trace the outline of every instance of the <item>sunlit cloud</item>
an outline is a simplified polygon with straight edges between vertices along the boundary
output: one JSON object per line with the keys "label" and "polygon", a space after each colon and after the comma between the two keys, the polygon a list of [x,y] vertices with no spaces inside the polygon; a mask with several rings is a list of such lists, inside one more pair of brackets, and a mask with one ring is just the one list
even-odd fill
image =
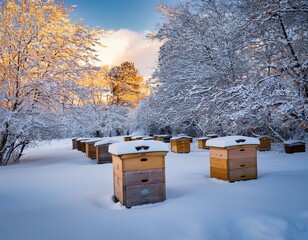
{"label": "sunlit cloud", "polygon": [[135,63],[135,67],[139,70],[140,74],[147,78],[151,75],[156,64],[158,56],[158,51],[161,44],[157,41],[152,41],[146,38],[146,33],[139,33],[124,29],[122,29],[115,31],[111,31],[106,35],[101,38],[101,42],[105,47],[97,47],[98,53],[98,57],[101,62],[96,63],[97,66],[104,65],[119,65],[125,61],[130,61]]}

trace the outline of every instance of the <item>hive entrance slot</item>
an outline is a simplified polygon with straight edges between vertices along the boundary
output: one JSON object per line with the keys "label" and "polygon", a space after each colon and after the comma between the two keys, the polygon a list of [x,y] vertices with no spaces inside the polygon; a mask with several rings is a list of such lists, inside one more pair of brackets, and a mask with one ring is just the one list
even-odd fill
{"label": "hive entrance slot", "polygon": [[135,147],[137,151],[144,150],[148,150],[149,148],[149,146],[138,146],[136,147]]}

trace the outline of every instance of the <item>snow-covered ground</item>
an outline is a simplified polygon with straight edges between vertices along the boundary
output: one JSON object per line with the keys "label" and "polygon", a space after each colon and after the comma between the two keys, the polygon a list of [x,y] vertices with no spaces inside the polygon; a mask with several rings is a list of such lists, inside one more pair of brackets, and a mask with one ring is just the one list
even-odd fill
{"label": "snow-covered ground", "polygon": [[60,240],[64,239],[111,240],[207,240],[225,239],[244,240],[250,239],[257,240],[308,239],[308,152],[291,154],[273,151],[265,152],[258,152],[258,179],[231,183],[210,178],[209,167],[209,150],[197,149],[195,140],[192,144],[192,152],[188,154],[177,154],[169,152],[166,158],[166,178],[167,198],[165,202],[134,207],[128,209],[112,201],[113,187],[112,164],[97,165],[95,161],[87,158],[83,153],[71,149],[71,139],[41,143],[39,147],[28,149],[25,154],[21,163],[17,165],[0,167],[0,240]]}

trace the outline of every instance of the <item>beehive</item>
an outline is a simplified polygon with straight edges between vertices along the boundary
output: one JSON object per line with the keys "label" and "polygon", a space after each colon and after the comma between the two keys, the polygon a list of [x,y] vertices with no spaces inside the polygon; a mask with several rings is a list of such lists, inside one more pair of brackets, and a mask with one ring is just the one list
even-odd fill
{"label": "beehive", "polygon": [[290,153],[290,154],[298,152],[305,152],[305,142],[300,140],[290,140],[283,142],[285,149],[285,153]]}
{"label": "beehive", "polygon": [[255,179],[257,178],[257,147],[259,144],[259,139],[241,136],[232,136],[228,137],[224,137],[212,139],[207,141],[206,145],[210,148],[210,171],[211,177],[224,180],[233,181]]}
{"label": "beehive", "polygon": [[271,138],[266,136],[262,136],[258,137],[258,138],[260,142],[260,145],[258,145],[257,150],[262,151],[267,151],[271,150]]}
{"label": "beehive", "polygon": [[210,138],[206,137],[200,137],[202,138],[197,138],[198,146],[198,148],[202,149],[206,149],[207,148],[206,145],[206,141]]}
{"label": "beehive", "polygon": [[124,141],[131,141],[131,136],[124,136]]}
{"label": "beehive", "polygon": [[76,141],[77,146],[77,150],[83,152],[85,152],[85,141],[89,140],[89,138],[78,138]]}
{"label": "beehive", "polygon": [[96,159],[96,150],[95,143],[104,140],[101,138],[95,138],[93,139],[87,140],[85,143],[85,147],[86,157],[93,159]]}
{"label": "beehive", "polygon": [[110,145],[117,142],[117,141],[110,139],[105,139],[105,140],[97,142],[94,144],[96,153],[96,160],[97,164],[112,163],[112,156],[108,151],[109,145]]}
{"label": "beehive", "polygon": [[171,138],[173,137],[170,135],[155,135],[154,138],[156,141],[162,141],[166,143],[169,143]]}
{"label": "beehive", "polygon": [[174,137],[170,139],[171,143],[171,151],[177,153],[189,153],[190,151],[190,149],[191,137],[185,136],[181,136],[179,137]]}
{"label": "beehive", "polygon": [[74,137],[73,139],[72,137],[72,149],[77,149],[77,141],[78,137]]}
{"label": "beehive", "polygon": [[164,143],[152,140],[136,140],[138,141],[116,143],[109,146],[109,151],[112,155],[114,183],[114,197],[124,205],[129,208],[133,206],[164,201],[166,198],[165,171],[165,156],[168,151],[168,146]]}

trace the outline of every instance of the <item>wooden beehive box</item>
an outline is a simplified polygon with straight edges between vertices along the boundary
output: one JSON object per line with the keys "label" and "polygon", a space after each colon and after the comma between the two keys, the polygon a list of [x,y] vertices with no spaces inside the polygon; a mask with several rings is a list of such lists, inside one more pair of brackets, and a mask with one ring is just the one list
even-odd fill
{"label": "wooden beehive box", "polygon": [[78,138],[76,141],[77,146],[77,150],[83,152],[85,152],[85,141],[89,140],[89,138]]}
{"label": "wooden beehive box", "polygon": [[114,197],[124,205],[129,208],[133,206],[164,201],[166,198],[165,171],[165,156],[168,151],[168,146],[164,143],[152,140],[136,140],[138,141],[116,143],[109,146],[109,151],[112,155],[114,183]]}
{"label": "wooden beehive box", "polygon": [[175,137],[171,138],[171,151],[177,153],[189,153],[190,151],[190,149],[191,137],[185,136],[181,136],[179,137]]}
{"label": "wooden beehive box", "polygon": [[285,153],[290,153],[290,154],[298,152],[305,152],[305,142],[300,140],[290,140],[283,142],[285,149]]}
{"label": "wooden beehive box", "polygon": [[170,135],[156,135],[155,137],[154,135],[154,139],[157,141],[162,141],[166,143],[169,143],[171,138],[173,137]]}
{"label": "wooden beehive box", "polygon": [[72,147],[73,151],[75,149],[77,149],[77,141],[78,137],[74,137],[73,139],[72,137]]}
{"label": "wooden beehive box", "polygon": [[200,137],[202,138],[197,138],[198,146],[198,148],[202,149],[206,149],[207,148],[206,145],[206,141],[210,138],[206,137]]}
{"label": "wooden beehive box", "polygon": [[262,151],[267,151],[271,150],[271,138],[266,136],[262,136],[258,137],[258,138],[260,142],[260,143],[257,148],[257,150]]}
{"label": "wooden beehive box", "polygon": [[104,140],[101,138],[93,138],[95,139],[90,139],[85,142],[85,149],[86,157],[93,159],[96,159],[96,150],[95,143]]}
{"label": "wooden beehive box", "polygon": [[131,141],[131,136],[124,136],[124,141]]}
{"label": "wooden beehive box", "polygon": [[95,143],[96,159],[97,164],[112,163],[112,156],[109,152],[108,150],[109,146],[110,145],[117,142],[117,141],[110,139],[106,139]]}
{"label": "wooden beehive box", "polygon": [[224,137],[212,139],[207,141],[206,145],[210,148],[210,169],[211,177],[214,178],[230,181],[230,182],[242,180],[257,179],[257,147],[259,144],[259,139],[255,138],[240,136],[231,136],[229,137]]}

